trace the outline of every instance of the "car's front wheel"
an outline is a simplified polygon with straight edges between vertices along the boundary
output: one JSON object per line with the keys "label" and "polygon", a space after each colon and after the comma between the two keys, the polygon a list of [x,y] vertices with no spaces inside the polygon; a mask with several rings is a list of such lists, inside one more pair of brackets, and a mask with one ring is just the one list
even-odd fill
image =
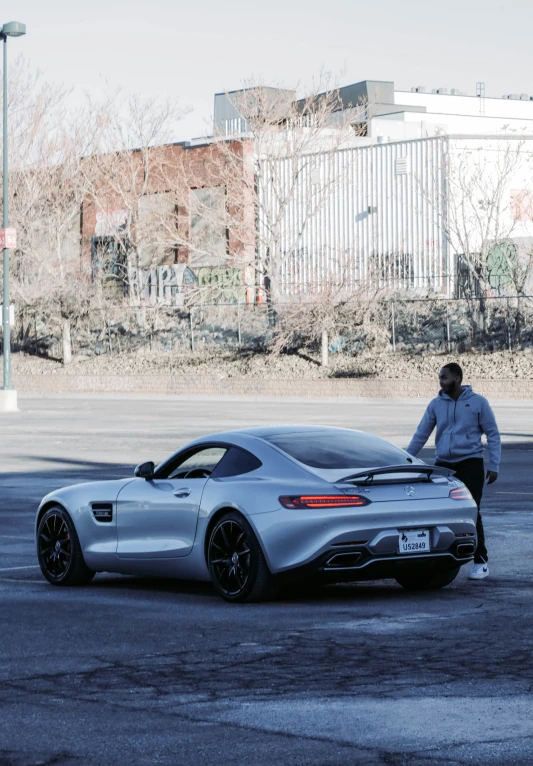
{"label": "car's front wheel", "polygon": [[460,570],[460,566],[446,571],[428,575],[407,573],[396,576],[396,580],[403,588],[411,590],[422,590],[439,589],[447,586],[455,580]]}
{"label": "car's front wheel", "polygon": [[78,536],[74,525],[68,513],[60,505],[47,510],[40,520],[37,531],[37,550],[39,565],[44,576],[51,584],[64,586],[88,584],[96,573],[89,569],[84,560]]}
{"label": "car's front wheel", "polygon": [[237,602],[263,601],[273,597],[276,593],[276,588],[261,548],[249,523],[237,512],[228,512],[218,519],[210,533],[207,552],[207,561],[213,584],[221,596],[228,601]]}

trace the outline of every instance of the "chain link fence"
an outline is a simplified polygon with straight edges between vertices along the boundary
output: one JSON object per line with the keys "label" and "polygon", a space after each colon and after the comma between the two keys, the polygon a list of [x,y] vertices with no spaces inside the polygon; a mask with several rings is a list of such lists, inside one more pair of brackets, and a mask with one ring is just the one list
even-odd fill
{"label": "chain link fence", "polygon": [[[211,346],[232,349],[245,348],[258,350],[267,344],[272,333],[267,307],[218,304],[192,308],[186,311],[168,307],[148,307],[144,308],[114,307],[93,310],[88,314],[71,321],[72,354],[84,356],[92,356],[110,353],[121,353],[144,349],[151,351],[198,350]],[[58,317],[42,312],[26,310],[19,313],[12,334],[13,350],[59,359],[62,355],[62,323]]]}
{"label": "chain link fence", "polygon": [[472,300],[450,299],[403,300],[398,298],[389,302],[389,321],[392,351],[398,351],[406,349],[415,351],[428,350],[464,352],[470,350],[492,351],[501,350],[519,350],[533,345],[533,296],[528,296],[476,298]]}
{"label": "chain link fence", "polygon": [[[397,298],[373,302],[367,322],[356,321],[355,309],[352,324],[345,308],[341,320],[336,321],[334,308],[329,323],[330,353],[341,352],[355,354],[368,350],[379,352],[420,352],[424,351],[461,352],[472,350],[487,351],[503,350],[516,351],[533,346],[533,296],[462,300],[438,298],[418,299]],[[277,317],[282,315],[284,308],[231,303],[201,306],[186,310],[168,307],[150,307],[112,306],[95,310],[71,322],[72,354],[84,356],[128,352],[143,348],[151,351],[200,350],[215,347],[231,349],[265,350],[276,333]],[[18,312],[12,334],[13,350],[60,359],[62,355],[62,323],[57,315],[27,309]],[[300,337],[299,343],[305,346],[305,337]]]}

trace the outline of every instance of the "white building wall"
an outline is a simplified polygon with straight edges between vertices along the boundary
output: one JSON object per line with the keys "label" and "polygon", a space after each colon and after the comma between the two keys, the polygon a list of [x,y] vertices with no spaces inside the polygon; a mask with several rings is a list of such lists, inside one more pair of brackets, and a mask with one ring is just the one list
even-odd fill
{"label": "white building wall", "polygon": [[[260,261],[266,262],[269,248],[276,248],[279,267],[279,288],[282,296],[306,296],[329,285],[348,290],[363,289],[367,286],[424,292],[447,290],[449,281],[446,243],[442,226],[442,157],[446,140],[441,137],[424,140],[377,144],[298,158],[277,160],[275,169],[270,162],[261,162],[259,190],[259,223]],[[279,221],[279,230],[273,234],[272,221]]]}
{"label": "white building wall", "polygon": [[446,115],[481,116],[509,119],[526,119],[533,120],[533,101],[528,98],[527,100],[486,97],[482,98],[475,96],[439,94],[405,91],[395,91],[395,102],[402,105],[423,108],[429,113]]}
{"label": "white building wall", "polygon": [[[352,290],[375,286],[424,294],[435,292],[453,296],[456,288],[457,257],[465,250],[465,237],[470,253],[482,248],[482,239],[515,242],[524,250],[524,243],[533,242],[533,139],[463,138],[442,136],[408,141],[386,142],[312,155],[295,160],[290,158],[261,163],[259,186],[259,238],[260,262],[265,263],[268,249],[275,248],[279,267],[279,288],[282,296],[305,297],[329,285]],[[449,228],[452,215],[462,208],[466,209],[462,233],[458,236]],[[479,177],[479,184],[468,184],[473,175]],[[272,220],[280,223],[273,236]]]}
{"label": "white building wall", "polygon": [[512,137],[533,135],[533,120],[480,116],[475,117],[462,115],[447,115],[432,113],[402,112],[373,118],[369,124],[369,135],[390,137],[390,140],[421,138],[439,135],[481,135],[490,136],[499,135]]}
{"label": "white building wall", "polygon": [[[451,135],[483,135],[487,136],[500,135],[512,136],[517,135],[533,135],[533,100],[503,99],[468,96],[396,91],[395,98],[397,109],[387,114],[380,115],[370,120],[368,131],[370,136],[383,136],[393,140],[421,138],[444,134]],[[401,107],[415,108],[422,111],[408,111]]]}

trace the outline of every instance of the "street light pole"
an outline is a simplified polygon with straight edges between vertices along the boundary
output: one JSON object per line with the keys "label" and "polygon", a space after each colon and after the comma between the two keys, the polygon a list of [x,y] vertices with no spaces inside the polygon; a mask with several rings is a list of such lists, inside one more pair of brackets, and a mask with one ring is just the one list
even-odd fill
{"label": "street light pole", "polygon": [[[3,253],[3,351],[3,390],[12,390],[11,377],[11,372],[10,303],[9,262],[9,249],[4,246]],[[3,229],[8,228],[8,145],[7,112],[8,107],[7,92],[7,36],[2,33],[3,41]]]}
{"label": "street light pole", "polygon": [[13,389],[11,377],[11,339],[10,306],[9,253],[6,232],[8,225],[8,99],[7,92],[8,88],[7,69],[7,40],[8,36],[19,37],[26,33],[26,26],[18,22],[10,22],[3,25],[0,34],[0,38],[3,42],[3,226],[5,239],[3,253],[3,314],[2,318],[3,334],[3,386],[0,392],[0,411],[17,411],[17,392]]}

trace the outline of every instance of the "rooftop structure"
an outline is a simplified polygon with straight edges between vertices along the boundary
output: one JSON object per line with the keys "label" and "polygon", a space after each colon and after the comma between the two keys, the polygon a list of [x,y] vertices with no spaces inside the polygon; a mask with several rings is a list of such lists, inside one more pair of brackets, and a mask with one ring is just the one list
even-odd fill
{"label": "rooftop structure", "polygon": [[[396,89],[393,81],[364,80],[341,88],[337,92],[339,107],[335,114],[343,113],[358,124],[365,123],[365,128],[358,139],[360,144],[430,137],[440,135],[455,134],[468,136],[479,135],[524,135],[533,133],[533,97],[528,94],[509,94],[499,98],[485,96],[485,83],[477,83],[475,95],[468,95],[454,88],[415,86],[409,92]],[[258,94],[262,100],[266,98],[299,107],[304,101],[297,100],[294,91],[263,87],[215,94],[214,135],[232,136],[247,133],[244,103],[249,110],[250,98]],[[318,94],[317,99],[326,94]]]}

